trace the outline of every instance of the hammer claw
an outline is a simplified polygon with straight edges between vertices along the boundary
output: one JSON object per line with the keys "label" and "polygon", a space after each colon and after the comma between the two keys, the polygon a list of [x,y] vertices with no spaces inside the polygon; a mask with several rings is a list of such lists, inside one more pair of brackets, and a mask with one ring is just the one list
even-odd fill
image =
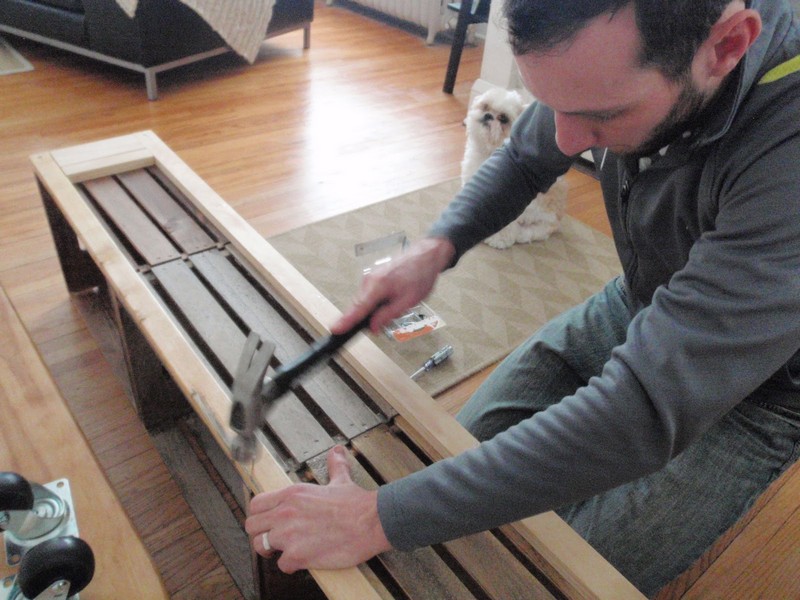
{"label": "hammer claw", "polygon": [[248,461],[255,457],[255,431],[260,425],[261,406],[262,402],[260,391],[275,348],[274,342],[262,341],[257,333],[250,332],[237,365],[232,388],[232,408],[230,424],[236,435],[231,450],[237,460]]}
{"label": "hammer claw", "polygon": [[300,377],[316,365],[328,359],[362,329],[368,326],[372,317],[372,313],[365,317],[348,331],[340,334],[332,334],[313,343],[306,352],[293,362],[281,365],[269,379],[265,381],[266,372],[275,349],[275,343],[260,340],[259,335],[252,331],[247,339],[238,363],[232,387],[233,403],[230,419],[230,427],[236,434],[231,444],[231,452],[236,460],[247,463],[255,457],[256,444],[255,433],[262,423],[265,410],[272,406],[291,386]]}

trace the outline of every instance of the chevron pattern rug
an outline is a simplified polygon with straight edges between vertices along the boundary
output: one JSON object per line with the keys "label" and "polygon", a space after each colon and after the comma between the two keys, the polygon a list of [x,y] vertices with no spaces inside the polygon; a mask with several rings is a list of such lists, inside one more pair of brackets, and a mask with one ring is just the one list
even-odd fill
{"label": "chevron pattern rug", "polygon": [[[372,336],[380,348],[410,374],[438,349],[449,343],[456,349],[449,360],[421,377],[418,382],[430,395],[435,395],[501,359],[547,321],[601,289],[608,280],[622,271],[611,238],[567,216],[562,223],[562,229],[547,240],[500,250],[481,244],[465,255],[456,267],[444,274],[426,304],[444,319],[446,326],[421,337],[401,343],[384,336]],[[354,250],[355,244],[370,241],[403,230],[411,241],[423,236],[429,226],[459,189],[459,180],[453,180],[375,204],[273,237],[268,241],[284,256],[324,295],[343,311],[348,307],[358,288],[361,272]]]}

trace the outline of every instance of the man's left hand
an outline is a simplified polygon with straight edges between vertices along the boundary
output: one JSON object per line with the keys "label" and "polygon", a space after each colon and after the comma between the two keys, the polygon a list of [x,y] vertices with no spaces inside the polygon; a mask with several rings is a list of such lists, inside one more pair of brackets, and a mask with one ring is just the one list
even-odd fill
{"label": "man's left hand", "polygon": [[391,548],[378,517],[377,504],[377,491],[368,491],[357,485],[352,479],[345,448],[337,445],[329,451],[327,458],[330,481],[328,485],[296,484],[278,491],[259,494],[252,499],[245,527],[255,551],[264,556],[279,552],[278,567],[287,574],[302,569],[334,569],[351,567]]}

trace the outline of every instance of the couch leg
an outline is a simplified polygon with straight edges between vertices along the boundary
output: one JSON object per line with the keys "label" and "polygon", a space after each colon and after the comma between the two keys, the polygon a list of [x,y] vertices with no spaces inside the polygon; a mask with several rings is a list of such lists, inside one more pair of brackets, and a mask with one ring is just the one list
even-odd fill
{"label": "couch leg", "polygon": [[310,43],[311,25],[307,24],[303,30],[303,49],[307,51],[310,47]]}
{"label": "couch leg", "polygon": [[158,95],[157,85],[156,78],[156,72],[151,69],[145,69],[144,71],[146,88],[148,100],[153,101],[157,99]]}

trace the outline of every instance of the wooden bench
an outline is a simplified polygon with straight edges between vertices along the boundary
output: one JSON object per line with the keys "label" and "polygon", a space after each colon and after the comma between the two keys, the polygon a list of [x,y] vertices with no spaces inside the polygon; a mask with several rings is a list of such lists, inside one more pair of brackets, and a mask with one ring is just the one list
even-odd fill
{"label": "wooden bench", "polygon": [[[275,342],[277,363],[294,358],[340,314],[332,305],[152,132],[139,133],[32,156],[34,167],[68,288],[75,293],[93,290],[108,297],[125,352],[134,403],[148,427],[162,427],[184,414],[187,406],[196,413],[228,457],[231,432],[228,428],[232,377],[249,331]],[[249,492],[278,489],[298,480],[325,482],[324,453],[335,443],[346,444],[359,483],[370,488],[419,469],[427,463],[471,448],[478,443],[364,335],[357,335],[333,365],[318,372],[273,411],[259,438],[263,450],[251,466],[235,466]],[[606,599],[642,598],[638,591],[552,512],[496,530],[409,553],[388,552],[355,569],[311,572],[328,598],[460,598],[543,598]]]}
{"label": "wooden bench", "polygon": [[[88,543],[95,556],[95,573],[91,582],[80,594],[81,598],[169,598],[151,559],[125,513],[27,333],[4,290],[0,288],[0,383],[0,406],[2,410],[0,421],[0,455],[2,459],[2,470],[16,472],[32,483],[43,484],[67,478],[76,513],[79,537]],[[0,567],[0,579],[13,575],[15,569],[6,566],[4,559]]]}

